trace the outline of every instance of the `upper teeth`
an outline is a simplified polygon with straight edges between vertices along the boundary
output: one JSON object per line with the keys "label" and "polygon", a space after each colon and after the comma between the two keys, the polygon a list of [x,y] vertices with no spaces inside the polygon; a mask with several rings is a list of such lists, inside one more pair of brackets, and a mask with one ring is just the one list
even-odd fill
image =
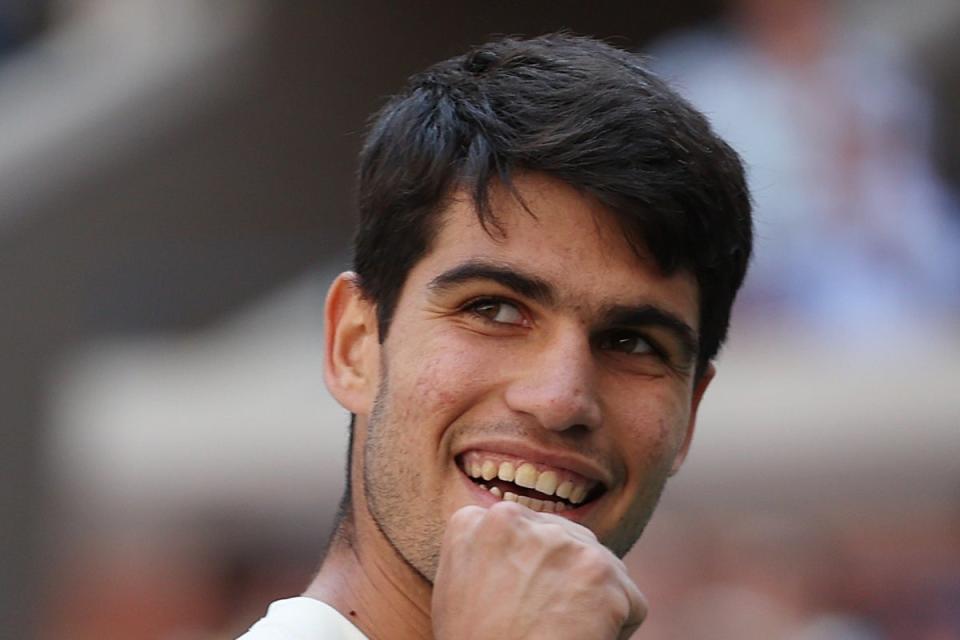
{"label": "upper teeth", "polygon": [[[555,495],[575,504],[580,504],[585,498],[591,487],[590,482],[577,477],[572,473],[547,469],[538,469],[534,464],[527,462],[517,463],[505,460],[499,461],[471,452],[465,456],[464,466],[465,470],[470,477],[489,481],[494,478],[513,483],[521,487],[532,489],[547,496]],[[525,496],[517,496],[510,492],[505,492],[501,497],[499,488],[495,491],[491,490],[493,494],[504,499],[513,499],[524,504],[528,501],[537,501],[533,499],[523,500]]]}

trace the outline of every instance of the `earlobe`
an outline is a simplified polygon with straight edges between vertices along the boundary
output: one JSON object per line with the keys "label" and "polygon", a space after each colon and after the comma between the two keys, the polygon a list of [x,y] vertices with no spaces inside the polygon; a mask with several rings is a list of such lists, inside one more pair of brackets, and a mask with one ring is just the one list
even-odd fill
{"label": "earlobe", "polygon": [[330,392],[343,407],[354,414],[368,415],[375,395],[379,379],[379,346],[377,330],[375,304],[363,296],[355,273],[345,271],[335,279],[328,292],[325,309],[325,381]]}
{"label": "earlobe", "polygon": [[710,383],[716,375],[716,368],[711,362],[707,367],[703,374],[695,383],[692,395],[690,414],[688,423],[684,439],[675,457],[670,472],[671,476],[678,472],[689,452],[695,430],[697,415],[700,403],[706,390]]}

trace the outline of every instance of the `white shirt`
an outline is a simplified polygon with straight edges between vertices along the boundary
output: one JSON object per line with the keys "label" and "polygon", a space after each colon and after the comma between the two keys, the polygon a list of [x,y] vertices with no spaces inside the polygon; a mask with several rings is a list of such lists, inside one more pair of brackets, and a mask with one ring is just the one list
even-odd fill
{"label": "white shirt", "polygon": [[239,640],[369,640],[360,631],[334,608],[318,600],[308,597],[295,597],[274,602],[268,607],[267,614],[253,625]]}

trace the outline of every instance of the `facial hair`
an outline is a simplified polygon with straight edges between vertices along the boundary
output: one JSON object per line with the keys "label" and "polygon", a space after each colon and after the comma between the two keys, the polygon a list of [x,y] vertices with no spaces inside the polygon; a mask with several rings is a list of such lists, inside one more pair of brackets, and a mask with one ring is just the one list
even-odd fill
{"label": "facial hair", "polygon": [[[404,449],[403,427],[416,429],[416,425],[406,425],[402,415],[396,415],[390,403],[386,362],[382,362],[381,380],[368,422],[366,443],[364,449],[364,490],[367,505],[371,518],[383,536],[403,560],[420,575],[432,584],[437,569],[445,524],[440,518],[440,504],[430,504],[435,498],[418,490],[417,471],[406,463],[416,460],[415,453]],[[425,509],[434,517],[419,517],[415,511]]]}
{"label": "facial hair", "polygon": [[[446,526],[439,497],[441,492],[425,490],[418,481],[418,452],[409,449],[405,429],[417,429],[417,420],[407,415],[398,403],[393,402],[389,391],[387,363],[385,357],[381,362],[381,379],[368,421],[363,457],[364,492],[368,510],[376,527],[401,558],[431,585],[438,566],[442,538]],[[658,467],[655,471],[648,470],[641,491],[617,528],[602,536],[600,541],[619,557],[626,555],[642,534],[658,503],[669,475],[671,459],[658,461],[652,458],[649,463]],[[502,425],[495,430],[501,433],[509,427]]]}

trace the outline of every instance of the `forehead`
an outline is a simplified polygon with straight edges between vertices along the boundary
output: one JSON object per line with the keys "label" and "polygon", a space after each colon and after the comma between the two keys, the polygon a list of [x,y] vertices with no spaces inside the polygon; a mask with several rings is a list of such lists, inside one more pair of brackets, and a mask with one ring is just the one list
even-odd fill
{"label": "forehead", "polygon": [[693,327],[697,326],[697,287],[692,275],[684,271],[665,276],[650,256],[636,250],[627,240],[616,215],[599,202],[558,180],[539,174],[527,174],[516,177],[514,185],[523,203],[507,189],[495,185],[491,190],[491,205],[497,224],[484,227],[479,220],[471,196],[459,192],[440,216],[437,233],[427,254],[410,274],[411,279],[430,278],[456,265],[474,260],[485,260],[535,275],[551,283],[559,293],[563,304],[583,307],[622,304],[645,304],[656,302],[684,317]]}

